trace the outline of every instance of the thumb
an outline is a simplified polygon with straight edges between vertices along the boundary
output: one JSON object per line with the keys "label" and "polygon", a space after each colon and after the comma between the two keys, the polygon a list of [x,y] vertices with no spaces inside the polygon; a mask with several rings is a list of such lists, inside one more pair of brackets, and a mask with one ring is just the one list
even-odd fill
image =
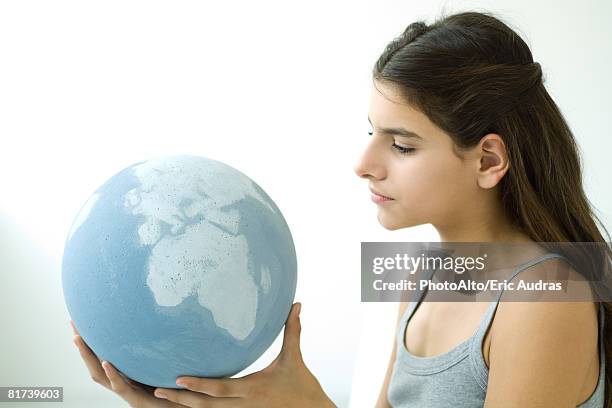
{"label": "thumb", "polygon": [[292,357],[297,357],[301,359],[300,341],[301,327],[299,316],[301,309],[301,303],[294,303],[291,309],[285,325],[283,343],[281,351],[281,356]]}

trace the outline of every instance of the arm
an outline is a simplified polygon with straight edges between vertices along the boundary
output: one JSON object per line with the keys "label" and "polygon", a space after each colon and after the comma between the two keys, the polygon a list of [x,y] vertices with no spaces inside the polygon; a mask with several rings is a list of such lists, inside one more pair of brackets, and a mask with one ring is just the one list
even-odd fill
{"label": "arm", "polygon": [[588,372],[594,351],[597,347],[598,324],[593,302],[502,302],[498,306],[495,332],[492,336],[490,350],[490,366],[488,388],[484,408],[497,407],[539,407],[543,406],[566,407],[575,407],[579,402],[579,394]]}
{"label": "arm", "polygon": [[384,380],[375,408],[391,408],[391,406],[388,402],[387,397],[387,393],[390,380],[394,363],[396,358],[397,347],[395,339],[396,338],[395,334],[398,328],[399,322],[405,311],[408,304],[407,302],[400,302],[399,310],[394,333],[393,340],[393,347],[391,355]]}

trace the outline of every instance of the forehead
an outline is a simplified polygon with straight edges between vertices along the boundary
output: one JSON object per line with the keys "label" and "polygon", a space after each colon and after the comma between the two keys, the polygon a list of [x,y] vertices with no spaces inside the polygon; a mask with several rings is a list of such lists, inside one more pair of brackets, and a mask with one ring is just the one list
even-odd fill
{"label": "forehead", "polygon": [[368,115],[373,125],[379,127],[402,127],[414,132],[424,137],[428,137],[433,132],[439,130],[428,118],[428,117],[409,104],[401,94],[398,88],[392,84],[388,84],[377,81],[373,81],[371,92],[369,111]]}

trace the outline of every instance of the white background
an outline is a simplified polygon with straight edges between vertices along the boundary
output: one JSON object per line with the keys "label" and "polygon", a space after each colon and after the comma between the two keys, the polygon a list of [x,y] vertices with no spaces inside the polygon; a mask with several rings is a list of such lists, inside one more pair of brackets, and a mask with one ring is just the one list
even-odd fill
{"label": "white background", "polygon": [[[612,172],[610,154],[612,49],[609,44],[612,6],[606,1],[369,1],[308,1],[198,2],[122,1],[5,1],[0,3],[0,255],[0,386],[64,386],[66,406],[126,406],[120,399],[91,381],[73,344],[61,286],[61,259],[64,240],[74,216],[89,195],[113,174],[132,163],[160,155],[195,154],[223,161],[250,176],[273,198],[291,227],[298,256],[298,287],[296,299],[302,302],[302,349],[307,364],[339,407],[372,407],[381,385],[393,339],[397,304],[360,304],[360,241],[433,241],[439,238],[431,225],[391,232],[378,225],[375,205],[369,201],[368,183],[357,178],[352,169],[367,140],[367,117],[372,65],[387,43],[418,17],[430,23],[444,7],[447,12],[472,9],[496,11],[530,43],[535,60],[542,64],[548,90],[562,109],[582,149],[586,193],[609,228],[612,211],[612,195],[605,178]],[[246,373],[263,368],[278,354],[281,337]]]}

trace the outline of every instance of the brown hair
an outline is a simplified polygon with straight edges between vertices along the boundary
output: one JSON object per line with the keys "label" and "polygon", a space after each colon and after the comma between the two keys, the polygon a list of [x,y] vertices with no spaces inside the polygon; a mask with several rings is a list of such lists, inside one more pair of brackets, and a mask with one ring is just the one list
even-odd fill
{"label": "brown hair", "polygon": [[[389,43],[373,67],[373,79],[396,85],[405,99],[451,137],[458,149],[475,146],[487,133],[497,133],[504,139],[510,164],[509,170],[500,182],[500,198],[510,219],[536,242],[590,242],[603,243],[596,252],[581,245],[562,247],[561,253],[574,265],[589,265],[578,271],[590,280],[609,280],[612,252],[609,245],[610,235],[592,209],[583,189],[581,160],[574,137],[561,112],[545,88],[540,64],[533,61],[530,49],[517,33],[490,13],[464,12],[442,17],[429,26],[421,20],[410,24],[401,35]],[[604,340],[607,367],[612,367],[612,302],[603,302],[605,314]],[[612,369],[606,369],[605,407],[612,408]],[[609,241],[605,240],[597,224],[604,230]]]}

